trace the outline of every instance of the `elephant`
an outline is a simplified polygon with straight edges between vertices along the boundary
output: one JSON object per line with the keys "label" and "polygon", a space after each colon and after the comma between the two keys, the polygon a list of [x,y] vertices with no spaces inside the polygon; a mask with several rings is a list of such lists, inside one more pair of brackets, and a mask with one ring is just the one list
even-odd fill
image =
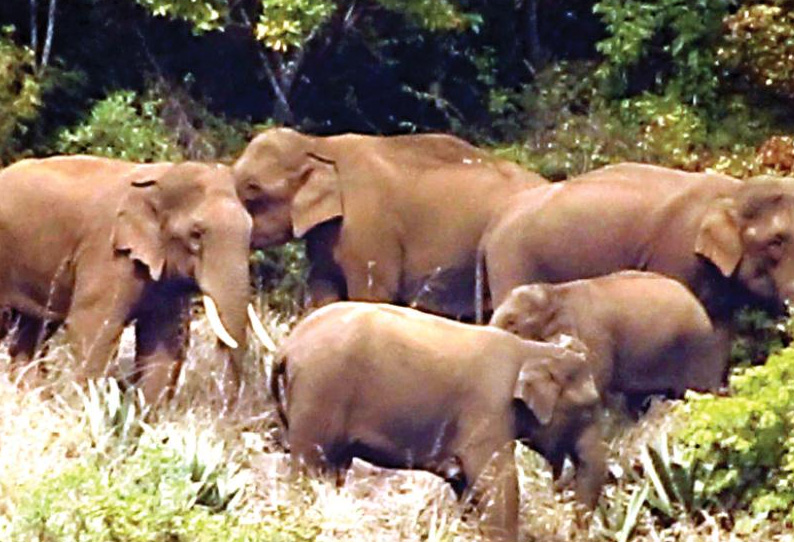
{"label": "elephant", "polygon": [[11,351],[16,365],[33,357],[41,338],[63,323],[76,360],[82,362],[81,380],[103,376],[125,324],[135,321],[136,349],[134,378],[149,402],[155,403],[171,394],[185,354],[192,292],[201,292],[211,325],[220,341],[224,362],[222,383],[232,397],[236,396],[248,319],[254,314],[246,309],[249,297],[248,259],[252,221],[237,197],[230,167],[190,162],[141,164],[91,156],[58,156],[49,158],[21,160],[0,172],[0,305],[19,314],[18,330]]}
{"label": "elephant", "polygon": [[323,137],[308,136],[287,128],[273,128],[255,136],[233,166],[238,194],[253,218],[252,247],[259,248],[274,246],[294,238],[305,239],[311,268],[308,281],[310,305],[319,306],[341,299],[401,303],[452,317],[472,317],[475,261],[478,243],[490,219],[496,215],[511,194],[547,181],[509,161],[497,158],[457,138],[438,134],[382,137],[352,134]]}
{"label": "elephant", "polygon": [[556,284],[540,283],[515,287],[494,312],[489,324],[514,333],[525,339],[544,341],[558,341],[564,336],[574,336],[586,345],[597,388],[603,398],[608,392],[625,395],[629,400],[644,399],[650,394],[660,393],[679,398],[686,390],[713,391],[723,382],[727,371],[729,346],[716,331],[707,313],[696,297],[678,281],[653,273],[634,271],[623,271],[608,275]]}
{"label": "elephant", "polygon": [[[292,457],[308,471],[345,470],[355,456],[384,467],[425,469],[448,480],[459,496],[468,496],[485,509],[484,527],[495,539],[516,540],[517,533],[518,487],[512,448],[515,439],[526,441],[549,460],[557,477],[568,454],[576,466],[577,499],[593,508],[605,478],[605,451],[598,423],[601,401],[586,359],[586,349],[578,342],[570,348],[522,339],[499,328],[464,323],[396,305],[350,301],[333,303],[315,311],[295,327],[277,353],[269,383]],[[481,473],[492,458],[495,471],[492,491],[496,492],[495,504],[486,504]]]}
{"label": "elephant", "polygon": [[625,269],[657,272],[686,284],[703,305],[718,332],[727,338],[731,333],[733,317],[740,307],[750,305],[781,313],[794,292],[794,182],[764,177],[743,182],[725,175],[684,172],[658,166],[635,163],[608,166],[561,183],[534,189],[512,197],[501,216],[489,224],[479,250],[478,265],[485,279],[477,298],[489,295],[493,307],[502,303],[515,286],[539,282],[557,283],[598,276]]}

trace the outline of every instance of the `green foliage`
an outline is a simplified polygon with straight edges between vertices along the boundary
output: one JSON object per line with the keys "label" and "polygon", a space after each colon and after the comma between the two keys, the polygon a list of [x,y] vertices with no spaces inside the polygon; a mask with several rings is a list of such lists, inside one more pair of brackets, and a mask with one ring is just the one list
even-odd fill
{"label": "green foliage", "polygon": [[668,0],[654,1],[632,0],[601,0],[595,4],[594,11],[603,17],[609,35],[596,46],[605,59],[598,72],[599,78],[605,83],[608,95],[624,96],[632,82],[632,70],[636,70],[642,63],[657,61],[660,66],[656,74],[645,73],[644,77],[655,76],[654,90],[679,94],[684,102],[708,107],[710,101],[715,97],[718,84],[715,43],[720,37],[723,18],[728,14],[731,0]]}
{"label": "green foliage", "polygon": [[196,478],[194,466],[168,445],[149,442],[139,447],[132,453],[107,464],[89,461],[55,475],[26,490],[11,529],[13,539],[22,542],[44,541],[75,542],[110,542],[118,540],[129,542],[215,542],[284,541],[292,539],[263,524],[244,524],[235,515],[201,504],[206,484]]}
{"label": "green foliage", "polygon": [[228,14],[229,4],[228,0],[134,0],[139,4],[145,7],[155,16],[179,18],[189,21],[193,26],[196,32],[200,33],[208,31],[221,29]]}
{"label": "green foliage", "polygon": [[133,91],[124,90],[111,93],[107,98],[96,103],[90,113],[89,118],[74,128],[64,130],[58,135],[57,150],[63,153],[84,153],[136,161],[166,161],[182,159],[182,153],[159,115],[164,99],[154,97],[142,98]]}
{"label": "green foliage", "polygon": [[738,363],[749,365],[755,365],[762,364],[772,354],[777,352],[787,345],[791,336],[791,330],[784,320],[773,318],[764,310],[747,308],[741,311],[734,320],[734,327],[736,334],[732,347],[731,358],[734,365]]}
{"label": "green foliage", "polygon": [[10,38],[14,28],[7,27],[0,29],[0,163],[9,160],[16,146],[15,137],[26,130],[26,123],[33,120],[38,116],[42,103],[43,86],[40,80],[35,76],[33,52],[29,49],[16,46]]}
{"label": "green foliage", "polygon": [[667,434],[662,433],[656,445],[644,445],[640,451],[641,475],[649,484],[650,490],[646,497],[648,503],[653,510],[672,520],[685,516],[693,518],[708,504],[708,496],[704,489],[714,470],[714,464],[703,463],[699,458],[688,457],[683,446],[677,443],[670,445]]}
{"label": "green foliage", "polygon": [[132,388],[122,391],[114,377],[95,381],[89,381],[87,394],[81,387],[76,387],[83,404],[84,421],[94,449],[103,454],[120,446],[125,447],[136,442],[146,427],[144,420],[150,408],[146,403],[141,389]]}
{"label": "green foliage", "polygon": [[378,3],[389,10],[404,14],[411,21],[421,27],[432,31],[461,29],[477,25],[482,22],[482,18],[476,14],[472,13],[465,14],[460,12],[453,3],[447,0],[377,0]]}
{"label": "green foliage", "polygon": [[772,356],[765,365],[741,370],[731,378],[732,396],[693,395],[684,408],[687,424],[675,437],[685,447],[684,454],[689,460],[712,466],[711,476],[702,480],[704,497],[728,509],[747,509],[754,515],[782,515],[794,519],[794,407],[794,349],[788,348]]}
{"label": "green foliage", "polygon": [[329,0],[260,0],[262,7],[260,18],[256,26],[256,38],[275,51],[285,51],[291,48],[300,48],[308,38],[318,31],[319,27],[325,23],[336,10],[336,3]]}
{"label": "green foliage", "polygon": [[304,243],[295,241],[282,246],[254,252],[251,257],[252,276],[256,287],[260,292],[264,292],[266,297],[265,302],[268,306],[281,312],[290,314],[298,312],[303,307],[303,300],[306,294],[309,265]]}

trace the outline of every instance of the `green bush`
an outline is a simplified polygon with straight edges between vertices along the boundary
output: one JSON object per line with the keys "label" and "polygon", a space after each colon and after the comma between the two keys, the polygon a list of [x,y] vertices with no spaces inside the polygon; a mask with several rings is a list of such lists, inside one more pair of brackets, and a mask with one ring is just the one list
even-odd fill
{"label": "green bush", "polygon": [[297,241],[282,246],[254,252],[250,259],[253,279],[257,290],[265,293],[265,304],[280,312],[291,314],[299,312],[303,305],[303,300],[306,294],[309,265],[304,243]]}
{"label": "green bush", "polygon": [[35,73],[33,52],[29,49],[16,46],[10,37],[13,32],[13,27],[0,28],[0,165],[11,160],[17,145],[17,138],[26,128],[26,123],[33,120],[38,116],[41,106],[43,87]]}
{"label": "green bush", "polygon": [[31,488],[25,488],[26,497],[22,500],[11,526],[12,539],[21,542],[109,542],[122,540],[126,542],[216,542],[283,541],[297,539],[279,532],[272,526],[263,524],[245,524],[231,512],[218,507],[217,493],[208,498],[206,469],[197,469],[195,459],[183,455],[172,446],[150,442],[141,445],[135,451],[107,462],[94,458],[61,472]]}
{"label": "green bush", "polygon": [[711,475],[703,483],[703,492],[706,497],[728,509],[749,510],[752,514],[765,516],[771,514],[794,520],[794,393],[794,348],[787,348],[771,356],[765,365],[738,370],[730,382],[732,395],[728,397],[694,394],[683,408],[686,424],[676,435],[677,441],[685,446],[685,454],[690,458],[710,466]]}
{"label": "green bush", "polygon": [[124,90],[114,92],[94,105],[87,120],[76,127],[64,130],[58,135],[57,150],[63,153],[84,153],[136,161],[162,161],[177,160],[183,157],[181,151],[159,115],[162,99],[152,97],[143,99],[133,91]]}

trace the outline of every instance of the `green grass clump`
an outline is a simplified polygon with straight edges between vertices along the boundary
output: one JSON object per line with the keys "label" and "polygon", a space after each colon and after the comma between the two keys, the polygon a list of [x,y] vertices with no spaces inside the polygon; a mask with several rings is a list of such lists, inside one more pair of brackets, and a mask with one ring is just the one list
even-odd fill
{"label": "green grass clump", "polygon": [[263,524],[245,524],[230,510],[233,499],[219,498],[218,476],[211,490],[194,462],[166,443],[144,442],[132,453],[107,461],[96,456],[29,487],[11,526],[11,539],[19,541],[106,542],[122,540],[126,542],[204,542],[283,541],[299,539],[280,532],[272,526]]}

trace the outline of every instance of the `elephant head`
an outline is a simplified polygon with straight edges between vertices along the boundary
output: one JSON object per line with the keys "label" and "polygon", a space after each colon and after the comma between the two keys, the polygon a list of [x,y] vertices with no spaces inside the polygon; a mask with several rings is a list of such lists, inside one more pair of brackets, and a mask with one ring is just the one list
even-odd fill
{"label": "elephant head", "polygon": [[[224,166],[188,162],[152,172],[143,167],[129,178],[116,218],[112,239],[116,253],[135,261],[141,273],[158,287],[177,293],[186,289],[198,289],[203,295],[206,311],[214,332],[225,347],[234,351],[237,361],[245,343],[249,292],[248,258],[252,221],[237,197],[230,169]],[[233,364],[232,370],[240,369]]]}
{"label": "elephant head", "polygon": [[713,264],[724,276],[736,279],[754,296],[776,309],[782,309],[783,301],[794,299],[794,181],[761,177],[747,181],[734,196],[719,199],[712,203],[701,221],[695,244],[695,253]]}
{"label": "elephant head", "polygon": [[489,323],[491,325],[508,331],[524,339],[543,341],[556,334],[555,321],[558,304],[553,297],[550,286],[546,284],[534,284],[515,287],[494,312]]}
{"label": "elephant head", "polygon": [[317,140],[287,128],[277,128],[265,131],[253,139],[233,166],[233,172],[238,196],[253,218],[252,247],[261,248],[282,243],[294,237],[301,237],[314,226],[342,215],[342,198],[336,169],[333,161],[317,153]]}
{"label": "elephant head", "polygon": [[[515,385],[513,397],[527,408],[543,427],[553,423],[560,425],[567,425],[567,418],[578,415],[599,405],[600,399],[590,367],[587,362],[586,347],[575,339],[571,339],[576,343],[574,348],[553,347],[553,353],[541,361],[531,360],[524,363],[519,372]],[[519,436],[523,438],[532,438],[529,430],[524,428]]]}

